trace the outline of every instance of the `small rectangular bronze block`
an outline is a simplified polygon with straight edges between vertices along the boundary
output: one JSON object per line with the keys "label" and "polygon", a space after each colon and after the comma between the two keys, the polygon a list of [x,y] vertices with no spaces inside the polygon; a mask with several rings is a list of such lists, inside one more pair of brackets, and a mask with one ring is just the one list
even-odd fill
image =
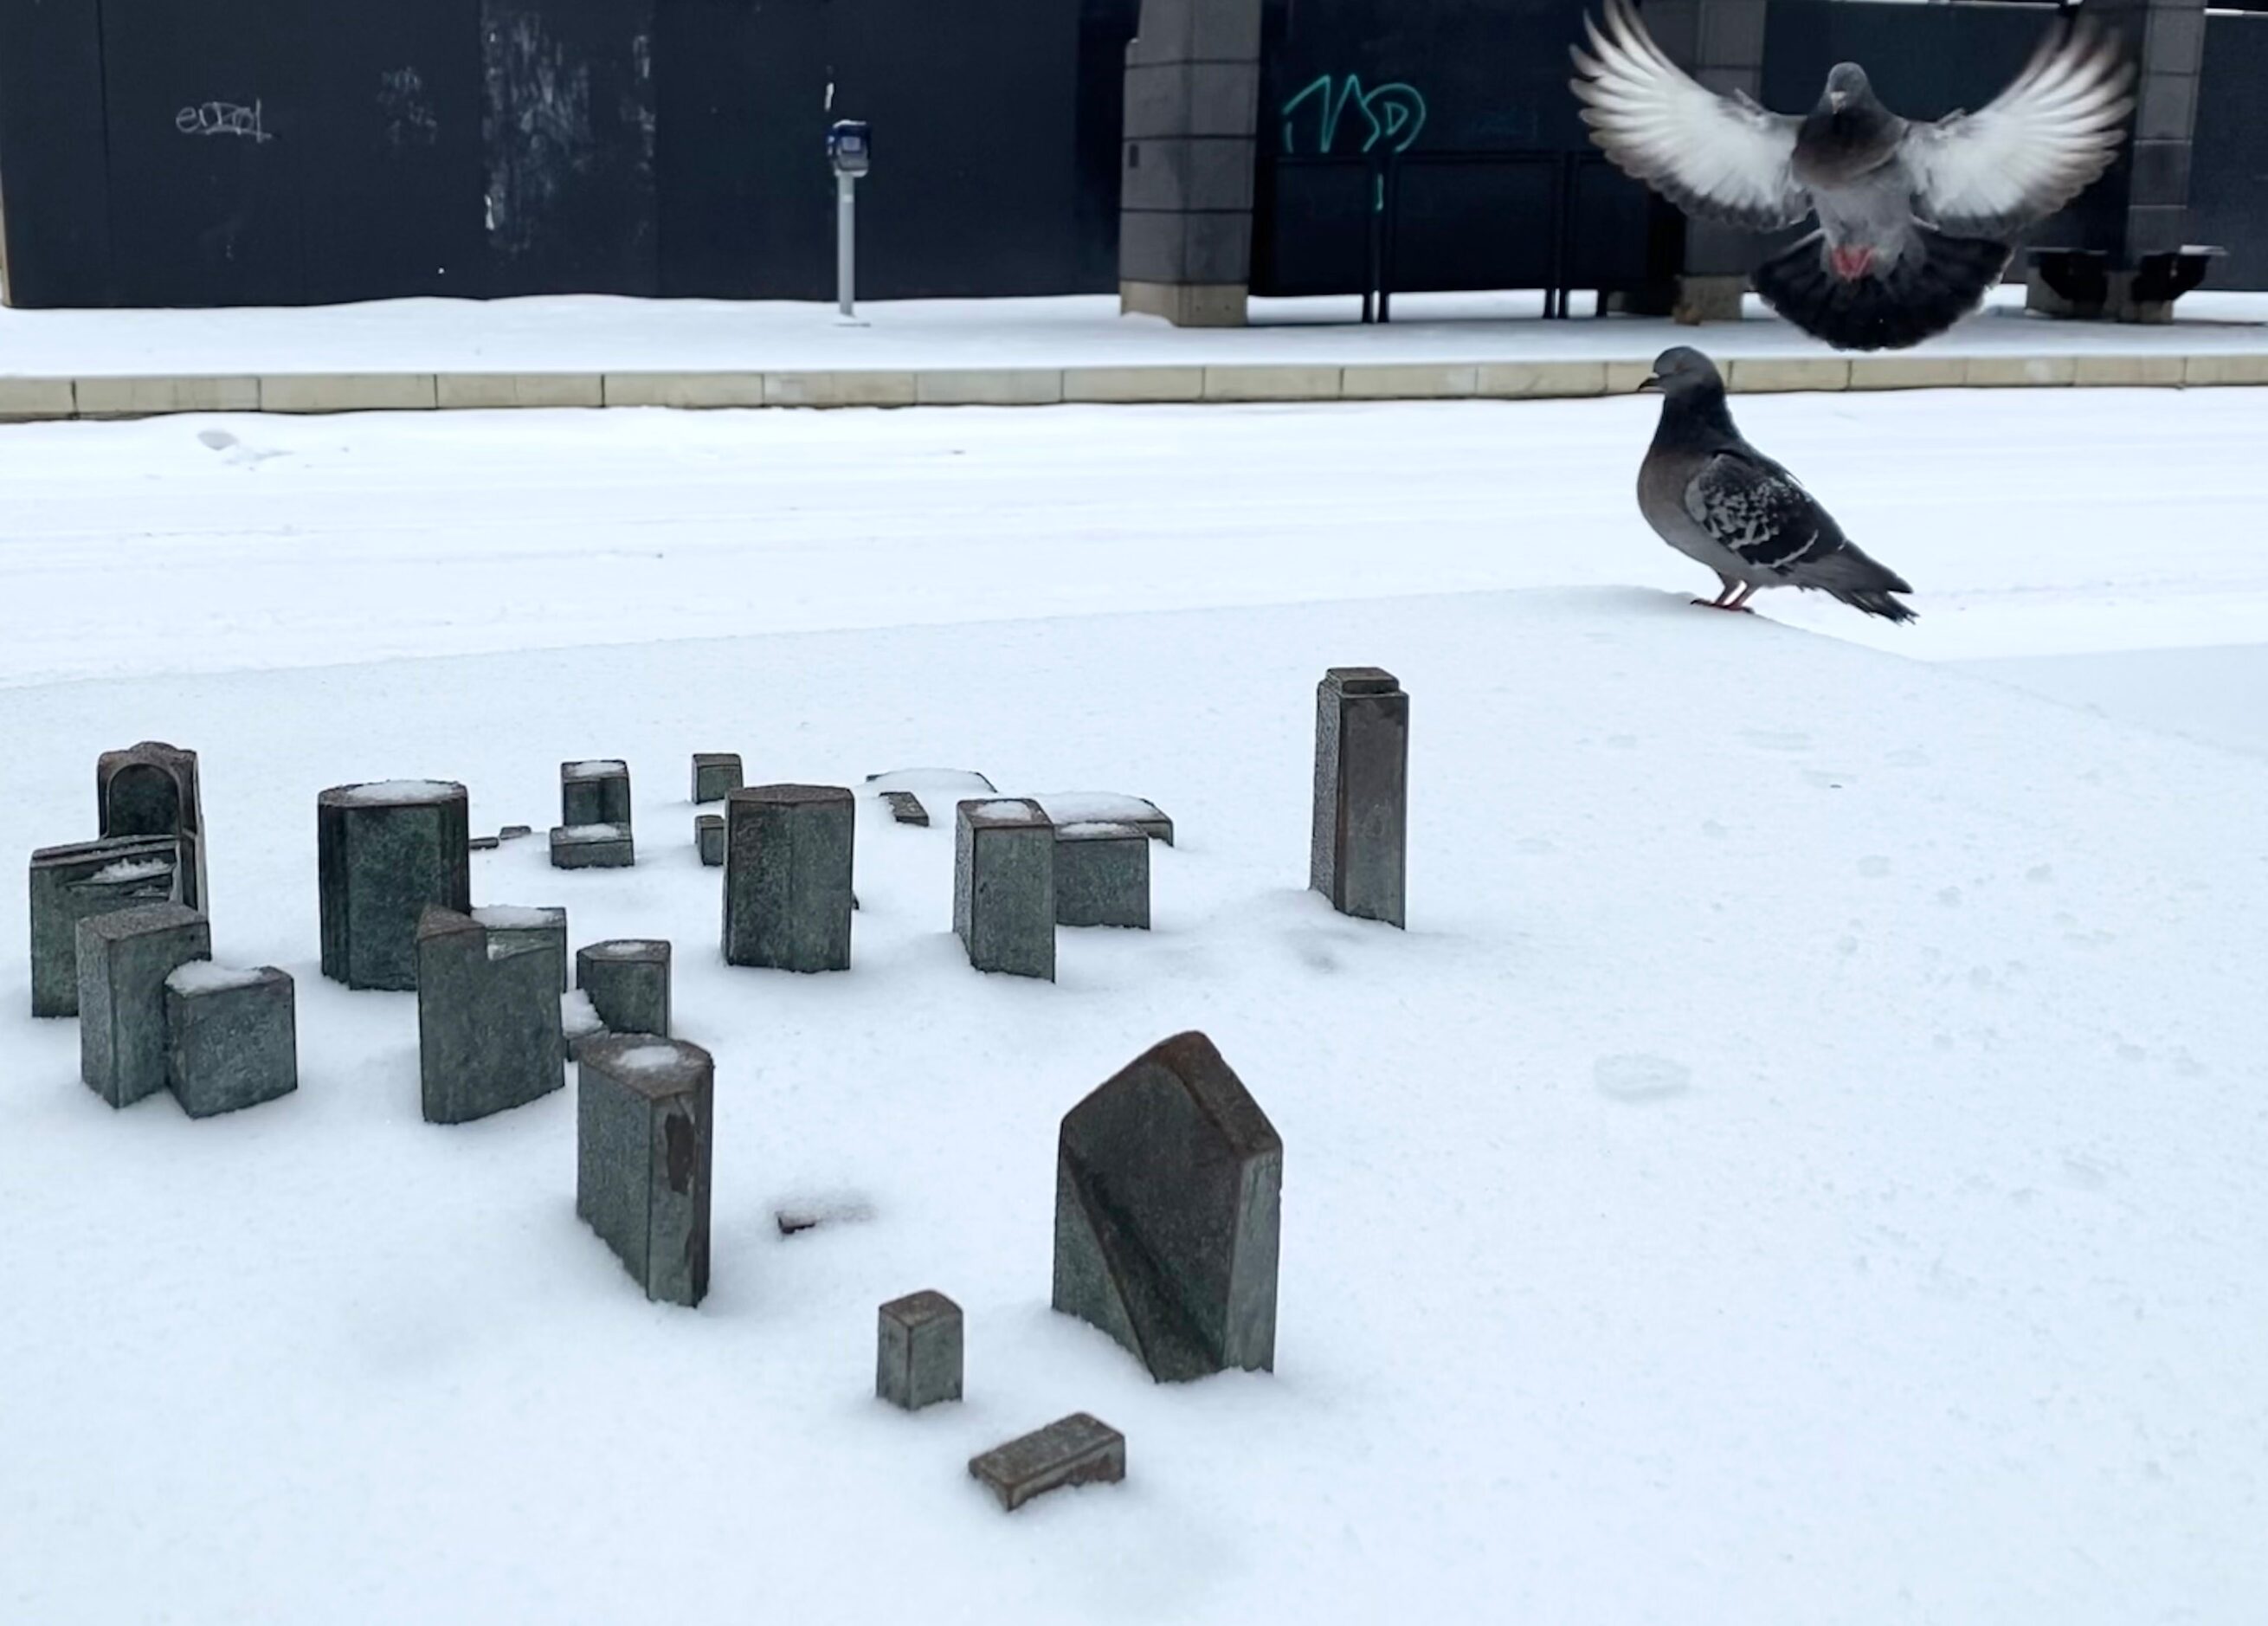
{"label": "small rectangular bronze block", "polygon": [[1038,1495],[1065,1486],[1123,1481],[1125,1474],[1125,1443],[1123,1435],[1088,1414],[1078,1412],[971,1460],[969,1472],[991,1489],[1005,1510],[1012,1511]]}

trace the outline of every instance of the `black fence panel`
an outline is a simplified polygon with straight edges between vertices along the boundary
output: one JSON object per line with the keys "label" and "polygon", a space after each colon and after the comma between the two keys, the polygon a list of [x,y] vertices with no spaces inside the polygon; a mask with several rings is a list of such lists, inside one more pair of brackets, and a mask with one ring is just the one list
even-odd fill
{"label": "black fence panel", "polygon": [[[1580,39],[1585,0],[1448,0],[1422,6],[1405,0],[1271,0],[1265,11],[1253,288],[1259,294],[1575,287],[1626,289],[1659,272],[1664,238],[1676,228],[1640,187],[1607,168],[1591,146],[1569,88],[1568,45]],[[1365,198],[1350,177],[1322,181],[1323,165],[1375,170]]]}
{"label": "black fence panel", "polygon": [[1563,188],[1570,162],[1555,154],[1425,153],[1413,151],[1399,159],[1392,202],[1388,278],[1392,292],[1553,287],[1563,267]]}
{"label": "black fence panel", "polygon": [[2239,289],[2268,288],[2268,15],[2234,15],[2209,14],[2192,151],[2189,236],[2193,242],[2222,247],[2228,253],[2213,266],[2206,286]]}
{"label": "black fence panel", "polygon": [[[656,78],[658,116],[657,166],[663,293],[725,298],[819,299],[833,292],[834,184],[822,155],[831,51],[827,0],[657,0]],[[883,165],[890,163],[891,132],[878,130]]]}
{"label": "black fence panel", "polygon": [[1080,0],[1076,126],[1077,181],[1076,251],[1080,290],[1116,291],[1118,281],[1119,204],[1123,150],[1126,48],[1139,29],[1140,0]]}
{"label": "black fence panel", "polygon": [[299,0],[212,0],[191,9],[173,0],[106,0],[101,8],[114,288],[118,299],[130,305],[294,304],[311,297],[303,263],[307,145],[318,114],[303,38],[308,8]]}
{"label": "black fence panel", "polygon": [[111,298],[112,263],[106,175],[100,18],[93,0],[11,0],[0,5],[0,196],[6,203],[5,263],[9,299],[26,307],[107,303]]}
{"label": "black fence panel", "polygon": [[1255,291],[1288,297],[1362,293],[1375,288],[1381,244],[1373,237],[1381,228],[1383,166],[1360,155],[1336,157],[1299,156],[1262,160],[1256,181],[1252,274]]}
{"label": "black fence panel", "polygon": [[952,5],[890,6],[807,0],[658,0],[659,177],[665,292],[718,297],[821,298],[834,290],[836,192],[823,154],[825,129],[836,118],[864,119],[873,126],[873,171],[858,184],[858,283],[861,298],[1069,292],[1116,287],[1118,121],[1124,50],[1137,0],[1085,9],[1050,0],[956,0]]}
{"label": "black fence panel", "polygon": [[1567,151],[1581,148],[1587,139],[1568,88],[1570,45],[1581,38],[1582,0],[1270,0],[1264,13],[1261,130],[1263,152],[1336,155],[1383,146],[1397,151]]}
{"label": "black fence panel", "polygon": [[306,223],[300,244],[304,298],[323,300],[365,299],[410,295],[474,296],[490,290],[483,218],[482,87],[476,9],[460,0],[387,0],[385,4],[333,5],[314,11],[325,43],[305,55],[311,115],[303,120],[297,153]]}
{"label": "black fence panel", "polygon": [[21,305],[297,303],[417,294],[652,293],[816,298],[833,290],[834,195],[822,139],[834,117],[872,120],[879,161],[860,188],[861,293],[873,298],[1068,292],[1115,287],[1123,61],[1140,0],[0,0],[0,195],[7,204],[9,295]]}
{"label": "black fence panel", "polygon": [[[953,4],[897,7],[837,5],[832,39],[837,116],[869,120],[875,141],[873,174],[858,183],[859,277],[862,292],[881,299],[1065,292],[1082,285],[1078,234],[1079,8],[1065,0],[953,0]],[[827,177],[818,150],[825,123],[815,117],[810,126],[813,155],[805,162]]]}
{"label": "black fence panel", "polygon": [[653,0],[481,0],[485,223],[490,253],[490,292],[499,294],[565,292],[652,294],[659,288],[654,166],[656,126],[652,85]]}

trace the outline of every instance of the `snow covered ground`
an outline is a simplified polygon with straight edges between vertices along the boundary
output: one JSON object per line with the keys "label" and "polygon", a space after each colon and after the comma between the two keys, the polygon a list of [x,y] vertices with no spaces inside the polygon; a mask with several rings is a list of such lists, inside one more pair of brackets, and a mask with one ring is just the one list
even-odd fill
{"label": "snow covered ground", "polygon": [[[1751,619],[1688,609],[1694,572],[1643,530],[1629,496],[1650,402],[828,414],[532,413],[40,425],[0,429],[0,851],[91,836],[93,755],[149,736],[202,752],[217,957],[298,979],[303,1088],[283,1103],[195,1123],[161,1097],[115,1114],[77,1083],[76,1025],[27,1018],[21,890],[0,898],[0,1619],[42,1622],[758,1620],[2058,1622],[2249,1621],[2268,1589],[2267,1015],[2260,1000],[2268,792],[2264,391],[1756,397],[1741,419],[1921,590],[1909,630],[1780,594]],[[418,1120],[414,999],[342,991],[316,974],[313,802],[328,784],[417,774],[467,780],[477,830],[552,821],[559,762],[600,755],[633,765],[640,867],[555,873],[535,840],[475,858],[476,903],[567,905],[572,938],[671,936],[680,1030],[718,1057],[715,1286],[697,1313],[652,1307],[574,1216],[572,1092],[457,1129]],[[1006,791],[1124,790],[1160,802],[1180,844],[1157,853],[1152,933],[1064,932],[1054,987],[970,973],[949,935],[951,836],[861,816],[854,971],[811,979],[726,969],[714,958],[718,878],[694,859],[687,757],[737,749],[755,777],[841,782],[921,764],[983,768]],[[1107,1338],[1047,1311],[1054,1123],[1081,1094],[1160,1037],[1209,1031],[1287,1142],[1278,1371],[1159,1389]],[[1339,920],[1303,892],[1314,681],[1349,662],[1389,666],[1414,695],[1410,933]],[[1130,1479],[1001,1516],[964,1472],[971,1453],[1076,1408],[1126,1430]],[[871,1400],[874,1305],[926,1285],[968,1311],[968,1401],[907,1419]],[[783,1239],[773,1211],[809,1203],[845,1217]]]}
{"label": "snow covered ground", "polygon": [[[832,306],[806,303],[642,299],[584,296],[488,301],[415,299],[284,309],[0,311],[0,376],[284,373],[317,372],[727,370],[1454,361],[1649,357],[1668,344],[1693,341],[1697,330],[1655,320],[1617,318],[1543,322],[1537,292],[1398,297],[1392,323],[1362,327],[1353,298],[1256,301],[1248,329],[1176,329],[1158,319],[1121,316],[1116,297],[902,302],[861,307],[862,327],[840,326]],[[1931,344],[1933,353],[2258,351],[2268,344],[2268,293],[2191,294],[2176,307],[2180,319],[2167,328],[2062,322],[2024,315],[2021,287],[2006,287],[1984,312]],[[1828,348],[1771,314],[1752,296],[1747,322],[1699,329],[1707,345],[1729,355],[1831,354]]]}

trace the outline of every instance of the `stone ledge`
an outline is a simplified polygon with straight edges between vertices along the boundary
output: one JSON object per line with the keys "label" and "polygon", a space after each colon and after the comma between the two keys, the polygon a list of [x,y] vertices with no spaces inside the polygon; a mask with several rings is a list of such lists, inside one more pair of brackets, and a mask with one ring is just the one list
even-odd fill
{"label": "stone ledge", "polygon": [[195,377],[101,377],[76,379],[73,387],[77,415],[84,418],[135,417],[188,412],[257,411],[261,404],[261,381],[254,375]]}
{"label": "stone ledge", "polygon": [[1201,401],[1204,388],[1204,369],[1201,366],[1142,366],[1069,368],[1063,373],[1062,398],[1065,403],[1185,403]]}
{"label": "stone ledge", "polygon": [[2128,354],[2078,356],[2074,383],[2083,387],[2178,386],[2185,382],[2186,358],[2172,354],[2132,353]]}
{"label": "stone ledge", "polygon": [[763,404],[770,406],[836,407],[865,406],[877,407],[910,406],[917,403],[918,375],[912,370],[895,371],[818,371],[788,372],[764,374]]}
{"label": "stone ledge", "polygon": [[[1631,393],[1651,369],[1644,359],[1612,358],[1463,362],[1169,364],[1052,367],[585,373],[487,373],[136,376],[72,378],[0,376],[0,422],[254,410],[296,413],[406,410],[648,406],[666,408],[863,407],[1575,398]],[[2268,386],[2268,351],[2023,355],[1883,354],[1731,358],[1725,368],[1735,393],[1968,388]]]}
{"label": "stone ledge", "polygon": [[[1485,398],[1504,399],[1588,397],[1609,393],[1609,364],[1603,361],[1510,361],[1484,364],[1478,367],[1475,393]],[[1640,365],[1638,377],[1644,377],[1651,369]],[[1634,378],[1624,391],[1636,387]]]}
{"label": "stone ledge", "polygon": [[1476,393],[1479,367],[1476,364],[1355,364],[1343,368],[1339,398],[1346,400],[1444,400],[1469,398]]}
{"label": "stone ledge", "polygon": [[1971,356],[1966,359],[1963,381],[1969,388],[2047,387],[2068,387],[2076,381],[2076,357],[2066,355],[2043,357],[1999,356]]}
{"label": "stone ledge", "polygon": [[1858,390],[1959,388],[1966,381],[1966,358],[1955,355],[1899,354],[1855,355],[1849,362],[1849,388]]}
{"label": "stone ledge", "polygon": [[269,412],[313,413],[370,410],[434,410],[438,404],[436,375],[431,373],[320,373],[263,375],[259,380],[259,410]]}
{"label": "stone ledge", "polygon": [[437,403],[441,409],[583,408],[606,405],[604,376],[595,373],[454,373],[437,374]]}
{"label": "stone ledge", "polygon": [[1060,404],[1064,398],[1064,377],[1060,369],[934,369],[915,373],[915,403],[924,405],[984,405],[1013,406]]}
{"label": "stone ledge", "polygon": [[2268,386],[2268,354],[2203,353],[2186,357],[2183,377],[2185,386]]}
{"label": "stone ledge", "polygon": [[706,409],[764,406],[766,375],[750,372],[649,372],[605,373],[602,383],[604,405]]}
{"label": "stone ledge", "polygon": [[1205,366],[1204,399],[1209,402],[1276,402],[1333,400],[1340,398],[1344,367],[1336,365],[1272,364],[1238,364]]}
{"label": "stone ledge", "polygon": [[1852,386],[1852,360],[1843,356],[1805,356],[1801,357],[1735,357],[1729,361],[1727,384],[1733,393],[1773,393],[1846,390]]}

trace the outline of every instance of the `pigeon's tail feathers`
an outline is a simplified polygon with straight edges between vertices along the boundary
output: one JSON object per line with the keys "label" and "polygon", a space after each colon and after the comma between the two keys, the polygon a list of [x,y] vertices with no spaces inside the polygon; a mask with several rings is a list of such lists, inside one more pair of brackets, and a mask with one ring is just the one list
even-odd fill
{"label": "pigeon's tail feathers", "polygon": [[1822,559],[1802,565],[1791,576],[1796,586],[1822,591],[1859,610],[1898,624],[1916,619],[1916,611],[1893,595],[1911,595],[1913,590],[1903,578],[1847,541]]}
{"label": "pigeon's tail feathers", "polygon": [[1886,272],[1845,278],[1830,269],[1822,233],[1815,232],[1756,269],[1752,279],[1757,292],[1778,314],[1837,349],[1867,351],[1906,348],[1947,329],[1979,306],[2010,260],[2010,246],[1987,239],[1949,235],[1917,224],[1918,241]]}
{"label": "pigeon's tail feathers", "polygon": [[1917,618],[1917,612],[1908,605],[1885,593],[1873,593],[1852,591],[1835,595],[1843,602],[1866,613],[1900,624],[1911,622]]}

